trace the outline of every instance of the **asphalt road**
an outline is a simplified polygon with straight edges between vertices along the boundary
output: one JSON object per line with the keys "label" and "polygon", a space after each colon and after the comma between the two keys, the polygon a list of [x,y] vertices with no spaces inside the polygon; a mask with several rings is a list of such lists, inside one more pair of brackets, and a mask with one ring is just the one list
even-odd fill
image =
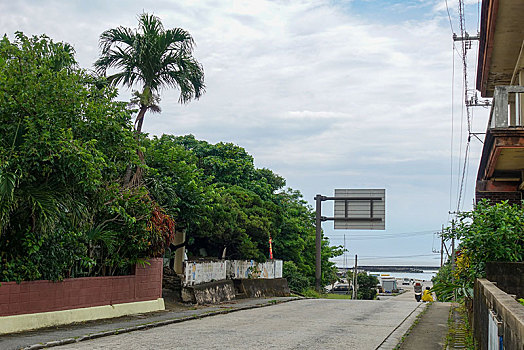
{"label": "asphalt road", "polygon": [[388,338],[389,350],[396,344],[396,340],[391,338],[395,336],[399,339],[410,324],[415,314],[423,308],[416,308],[421,305],[412,299],[396,298],[385,301],[365,301],[310,299],[295,301],[263,308],[247,310],[169,325],[155,328],[96,339],[63,346],[57,349],[217,349],[269,349],[273,348],[284,349],[376,349]]}

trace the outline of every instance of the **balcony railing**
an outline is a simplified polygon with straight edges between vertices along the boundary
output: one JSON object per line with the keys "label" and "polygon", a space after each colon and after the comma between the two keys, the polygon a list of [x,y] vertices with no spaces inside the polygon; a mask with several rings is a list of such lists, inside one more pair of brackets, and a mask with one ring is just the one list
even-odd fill
{"label": "balcony railing", "polygon": [[496,86],[494,92],[493,103],[488,124],[488,129],[506,128],[524,126],[524,86]]}

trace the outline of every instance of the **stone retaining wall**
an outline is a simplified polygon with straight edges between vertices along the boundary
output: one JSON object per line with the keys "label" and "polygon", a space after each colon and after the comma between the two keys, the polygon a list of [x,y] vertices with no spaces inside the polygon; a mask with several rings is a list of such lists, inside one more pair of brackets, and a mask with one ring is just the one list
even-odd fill
{"label": "stone retaining wall", "polygon": [[229,280],[224,280],[220,281],[210,282],[192,286],[184,287],[182,290],[182,299],[184,302],[188,302],[200,304],[214,304],[235,299],[236,293],[233,281]]}

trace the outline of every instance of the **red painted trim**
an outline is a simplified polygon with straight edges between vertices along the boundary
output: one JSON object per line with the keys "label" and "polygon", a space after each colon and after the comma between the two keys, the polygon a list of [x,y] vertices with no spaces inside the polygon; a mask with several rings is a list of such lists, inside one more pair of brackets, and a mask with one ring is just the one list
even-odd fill
{"label": "red painted trim", "polygon": [[496,22],[498,12],[499,0],[483,0],[482,7],[480,40],[477,76],[477,90],[481,91],[481,96],[486,97],[486,89],[487,81],[490,69],[491,59],[493,48],[493,41]]}
{"label": "red painted trim", "polygon": [[26,281],[19,284],[15,282],[2,282],[0,286],[0,316],[5,316],[64,310],[89,307],[141,301],[154,300],[162,297],[162,284],[163,262],[162,258],[150,259],[148,265],[135,267],[135,274],[127,276],[93,277],[66,279],[60,282],[54,282],[45,280],[33,281]]}

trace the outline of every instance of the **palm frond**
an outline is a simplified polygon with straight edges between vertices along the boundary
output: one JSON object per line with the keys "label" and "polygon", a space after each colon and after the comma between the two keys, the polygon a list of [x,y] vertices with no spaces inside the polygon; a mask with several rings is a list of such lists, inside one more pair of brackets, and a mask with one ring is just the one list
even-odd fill
{"label": "palm frond", "polygon": [[16,184],[17,178],[15,174],[10,172],[0,171],[0,236],[4,229],[9,223],[9,215],[12,210],[14,205],[14,195]]}
{"label": "palm frond", "polygon": [[[186,103],[193,99],[198,99],[205,92],[204,73],[202,66],[193,58],[192,54],[195,43],[191,35],[183,29],[175,28],[165,30],[160,19],[156,16],[145,13],[138,15],[138,30],[122,27],[106,30],[100,37],[101,56],[95,63],[95,67],[98,73],[105,75],[109,67],[119,71],[107,78],[112,85],[122,84],[130,87],[139,82],[143,84],[144,88],[143,93],[149,89],[152,95],[150,99],[143,94],[140,98],[140,103],[153,112],[160,112],[156,96],[161,89],[166,86],[180,89],[179,103]],[[138,100],[131,100],[131,104],[136,104]]]}
{"label": "palm frond", "polygon": [[155,104],[156,105],[152,105],[148,107],[149,110],[154,113],[161,113],[161,108],[160,106]]}
{"label": "palm frond", "polygon": [[134,45],[136,38],[136,33],[130,28],[120,26],[116,28],[107,30],[102,33],[99,41],[99,45],[102,51],[102,55],[107,54],[114,45],[120,44],[124,44],[132,47]]}
{"label": "palm frond", "polygon": [[156,16],[145,13],[142,13],[139,17],[139,28],[142,29],[143,33],[146,35],[155,35],[155,36],[160,32],[164,31],[164,28],[162,24],[160,19]]}
{"label": "palm frond", "polygon": [[166,82],[167,85],[178,88],[180,89],[179,103],[186,103],[194,98],[197,99],[205,92],[204,75],[202,66],[195,60],[191,57],[171,57],[166,57],[165,69],[160,73],[162,80]]}
{"label": "palm frond", "polygon": [[181,28],[173,28],[165,31],[162,36],[162,40],[165,46],[165,50],[172,51],[176,52],[181,51],[187,54],[191,54],[193,50],[194,44],[194,40],[188,32]]}

